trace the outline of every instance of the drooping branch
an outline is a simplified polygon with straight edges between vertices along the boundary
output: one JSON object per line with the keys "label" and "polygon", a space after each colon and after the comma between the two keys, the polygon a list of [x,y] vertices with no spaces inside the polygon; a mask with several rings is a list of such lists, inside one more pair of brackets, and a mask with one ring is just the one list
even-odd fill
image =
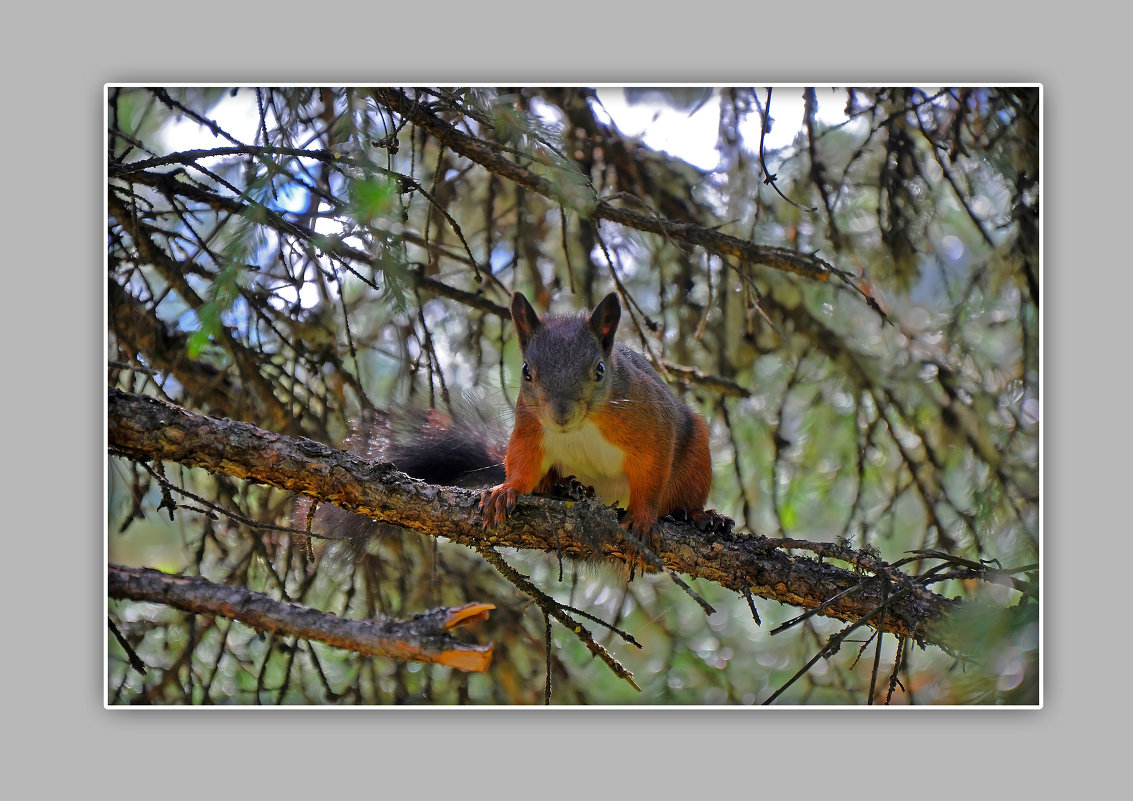
{"label": "drooping branch", "polygon": [[[198,311],[207,303],[191,286],[186,277],[189,271],[153,239],[152,233],[143,222],[135,218],[125,203],[114,191],[108,193],[108,208],[122,226],[130,232],[142,257],[152,264],[186,302]],[[216,339],[229,353],[238,369],[243,384],[252,390],[272,425],[278,429],[286,429],[290,417],[284,404],[276,397],[271,384],[261,372],[260,360],[255,353],[247,349],[233,331],[227,328],[221,328]]]}
{"label": "drooping branch", "polygon": [[485,617],[494,605],[475,603],[453,608],[439,608],[402,620],[351,620],[315,609],[281,601],[243,587],[217,584],[200,577],[168,574],[156,570],[125,567],[111,564],[108,569],[108,592],[111,597],[162,603],[191,613],[215,615],[235,620],[257,629],[308,640],[315,640],[360,653],[405,661],[417,661],[444,665],[468,672],[484,672],[490,665],[494,646],[462,642],[447,632],[455,627]]}
{"label": "drooping branch", "polygon": [[[392,524],[465,545],[538,549],[582,560],[625,559],[627,548],[614,511],[588,499],[567,504],[550,498],[523,497],[504,525],[485,531],[478,508],[479,493],[457,488],[436,486],[410,478],[388,463],[371,462],[313,441],[264,431],[250,424],[206,417],[159,400],[108,389],[108,441],[111,452],[137,459],[161,459],[263,483],[314,498]],[[743,595],[747,593],[809,609],[822,606],[835,596],[840,598],[822,609],[824,615],[850,622],[873,614],[890,598],[883,629],[897,635],[950,648],[938,625],[960,603],[931,592],[898,571],[888,571],[881,577],[786,553],[791,541],[770,541],[761,536],[742,534],[708,535],[689,524],[665,520],[658,524],[656,553],[670,570],[719,584]],[[885,580],[905,592],[884,591]]]}
{"label": "drooping branch", "polygon": [[187,358],[188,337],[172,330],[117,282],[112,278],[107,281],[108,321],[118,343],[132,359],[154,367],[176,378],[188,396],[212,410],[229,413],[247,404],[246,394],[240,391],[240,382],[231,372],[220,370],[206,361]]}

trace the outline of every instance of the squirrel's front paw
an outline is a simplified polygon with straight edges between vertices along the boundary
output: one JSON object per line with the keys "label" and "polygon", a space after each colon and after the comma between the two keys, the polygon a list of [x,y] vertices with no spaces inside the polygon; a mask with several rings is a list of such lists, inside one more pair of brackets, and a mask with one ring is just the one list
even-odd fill
{"label": "squirrel's front paw", "polygon": [[480,509],[483,514],[485,527],[495,526],[505,521],[508,515],[515,507],[519,494],[515,488],[502,484],[483,491],[480,503]]}
{"label": "squirrel's front paw", "polygon": [[573,475],[554,483],[548,493],[551,497],[564,500],[579,501],[596,498],[594,488],[583,483]]}

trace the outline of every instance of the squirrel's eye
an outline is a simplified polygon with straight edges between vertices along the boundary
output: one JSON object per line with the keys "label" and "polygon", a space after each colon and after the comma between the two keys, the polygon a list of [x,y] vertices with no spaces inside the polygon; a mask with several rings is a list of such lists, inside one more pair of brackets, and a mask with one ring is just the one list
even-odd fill
{"label": "squirrel's eye", "polygon": [[597,382],[602,380],[604,376],[605,370],[604,364],[600,361],[595,368],[594,376],[594,380]]}
{"label": "squirrel's eye", "polygon": [[528,363],[524,362],[522,369],[522,374],[524,381],[528,382],[532,382],[532,376],[530,368]]}

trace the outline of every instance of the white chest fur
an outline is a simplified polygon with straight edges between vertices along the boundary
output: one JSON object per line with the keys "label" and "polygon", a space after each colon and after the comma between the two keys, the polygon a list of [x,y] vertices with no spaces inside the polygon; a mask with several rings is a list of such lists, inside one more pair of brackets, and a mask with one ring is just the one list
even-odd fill
{"label": "white chest fur", "polygon": [[624,507],[629,503],[629,488],[623,468],[624,452],[608,442],[594,424],[588,423],[577,429],[563,433],[544,429],[542,445],[544,453],[543,471],[555,466],[564,477],[572,475],[584,484],[593,487],[598,497],[606,504],[616,503]]}

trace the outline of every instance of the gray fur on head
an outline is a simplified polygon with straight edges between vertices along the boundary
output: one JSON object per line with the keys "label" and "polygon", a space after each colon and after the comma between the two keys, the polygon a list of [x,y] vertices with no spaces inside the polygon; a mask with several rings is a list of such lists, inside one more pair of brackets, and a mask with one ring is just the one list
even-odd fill
{"label": "gray fur on head", "polygon": [[590,405],[608,394],[609,381],[595,382],[595,372],[599,363],[603,363],[603,370],[608,371],[612,363],[614,338],[620,317],[620,305],[616,293],[609,294],[589,313],[565,316],[547,314],[540,319],[523,294],[516,292],[512,301],[512,312],[530,381],[524,380],[523,391],[535,399],[558,419],[564,419],[580,402]]}

